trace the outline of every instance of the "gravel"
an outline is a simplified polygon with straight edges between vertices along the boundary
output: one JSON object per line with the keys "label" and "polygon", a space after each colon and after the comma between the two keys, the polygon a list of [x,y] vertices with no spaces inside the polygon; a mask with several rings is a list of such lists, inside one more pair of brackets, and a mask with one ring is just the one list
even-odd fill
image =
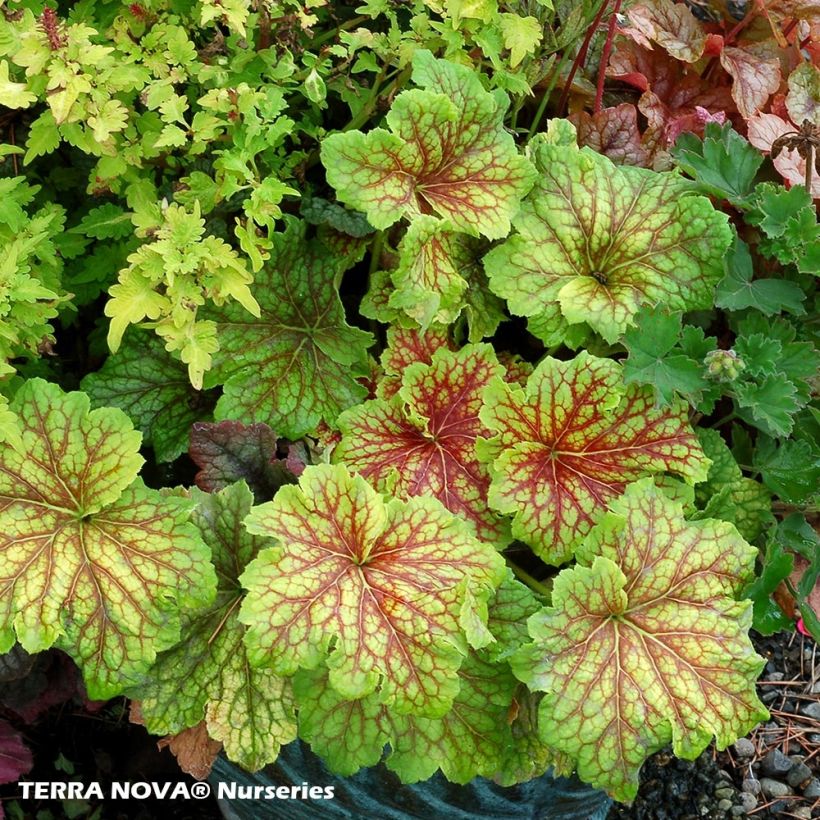
{"label": "gravel", "polygon": [[820,651],[810,639],[795,633],[781,633],[767,637],[751,634],[757,651],[768,660],[758,686],[758,693],[771,712],[770,720],[753,731],[749,738],[741,738],[724,752],[717,752],[712,745],[697,760],[690,762],[675,759],[669,748],[651,757],[641,770],[639,794],[632,806],[614,805],[608,820],[729,820],[734,817],[755,820],[820,820],[820,657]]}

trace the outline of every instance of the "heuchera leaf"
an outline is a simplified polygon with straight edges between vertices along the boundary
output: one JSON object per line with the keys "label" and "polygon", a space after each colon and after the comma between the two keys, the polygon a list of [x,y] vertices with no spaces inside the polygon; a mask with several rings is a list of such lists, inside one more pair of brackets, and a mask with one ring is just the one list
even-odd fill
{"label": "heuchera leaf", "polygon": [[[508,713],[518,684],[507,663],[492,663],[471,652],[458,672],[459,689],[451,708],[443,717],[435,718],[398,714],[387,709],[374,694],[354,701],[345,700],[329,685],[325,671],[300,672],[293,681],[300,708],[300,734],[335,773],[347,776],[366,766],[372,766],[381,760],[385,743],[391,746],[385,761],[387,768],[397,773],[405,784],[429,779],[439,768],[450,782],[465,784],[477,776],[492,777],[504,766],[505,758],[517,744],[508,721]],[[539,775],[547,768],[545,759]]]}
{"label": "heuchera leaf", "polygon": [[322,419],[332,425],[340,411],[364,399],[368,391],[355,378],[368,374],[366,350],[373,340],[370,334],[347,325],[335,282],[349,263],[347,256],[336,256],[318,241],[306,242],[304,223],[288,219],[285,233],[275,234],[269,260],[255,276],[255,289],[262,312],[258,320],[232,302],[212,315],[217,322],[220,347],[208,376],[208,387],[224,381],[224,394],[216,406],[216,419],[241,418],[247,422],[264,422],[292,440],[314,431]]}
{"label": "heuchera leaf", "polygon": [[277,451],[277,436],[268,425],[261,423],[244,425],[236,421],[224,421],[217,423],[196,423],[191,429],[189,454],[194,463],[200,468],[195,477],[196,485],[207,492],[219,491],[239,480],[245,481],[258,502],[270,500],[281,485],[297,481],[293,470],[300,471],[298,461],[279,458]]}
{"label": "heuchera leaf", "polygon": [[167,352],[161,341],[153,334],[131,330],[126,335],[117,353],[109,355],[101,369],[86,376],[80,384],[96,407],[112,406],[121,408],[145,436],[146,442],[152,444],[158,461],[172,461],[187,449],[190,426],[196,421],[210,419],[214,400],[192,388],[185,366]]}
{"label": "heuchera leaf", "polygon": [[754,682],[765,661],[755,654],[747,633],[752,621],[751,602],[733,600],[753,574],[756,552],[729,523],[712,521],[685,522],[679,506],[656,488],[650,478],[632,484],[590,534],[577,553],[580,564],[559,574],[554,583],[551,607],[532,617],[529,624],[534,641],[513,659],[513,669],[531,688],[547,692],[540,707],[539,726],[542,739],[574,757],[580,778],[607,791],[617,800],[630,801],[638,791],[638,769],[648,755],[671,742],[675,755],[694,760],[714,735],[721,750],[769,715],[756,696]]}
{"label": "heuchera leaf", "polygon": [[512,136],[505,131],[502,121],[508,102],[503,92],[487,93],[477,73],[465,66],[434,58],[429,51],[419,49],[413,55],[413,81],[421,88],[400,93],[386,118],[389,131],[378,127],[365,134],[355,131],[330,135],[322,143],[321,156],[329,181],[342,201],[365,212],[371,225],[382,230],[405,216],[434,213],[450,221],[457,230],[494,239],[505,235],[520,200],[532,185],[534,173],[530,163],[517,152]]}
{"label": "heuchera leaf", "polygon": [[397,393],[401,385],[401,378],[406,368],[415,363],[431,364],[434,353],[441,348],[453,350],[454,346],[446,328],[439,326],[433,326],[424,331],[417,328],[406,328],[399,325],[392,325],[387,330],[387,346],[381,356],[380,363],[384,372],[377,385],[377,396],[381,398],[390,398]]}
{"label": "heuchera leaf", "polygon": [[296,673],[293,688],[299,705],[300,734],[336,773],[347,776],[382,759],[385,743],[392,749],[384,761],[405,783],[428,779],[438,768],[452,782],[465,783],[477,776],[491,777],[498,781],[530,779],[526,777],[513,778],[511,771],[518,758],[529,758],[526,770],[530,777],[543,773],[549,762],[549,753],[534,730],[522,738],[509,714],[517,708],[516,697],[526,696],[504,660],[529,640],[525,621],[541,607],[530,590],[510,578],[503,582],[490,604],[488,625],[504,649],[491,655],[488,650],[470,652],[459,671],[459,691],[450,710],[441,719],[397,714],[371,695],[353,701],[345,700],[328,683],[325,670]]}
{"label": "heuchera leaf", "polygon": [[296,738],[296,725],[290,681],[275,674],[272,670],[255,668],[249,664],[243,640],[245,630],[238,620],[239,606],[244,595],[237,576],[266,543],[266,539],[249,534],[241,524],[251,508],[253,498],[246,484],[240,482],[211,495],[192,490],[197,505],[192,519],[211,549],[218,579],[217,596],[212,606],[184,620],[180,645],[159,655],[147,683],[130,694],[140,701],[142,716],[147,729],[154,734],[176,734],[205,720],[209,736],[223,742],[228,757],[250,771],[255,771],[276,759],[281,746]]}
{"label": "heuchera leaf", "polygon": [[615,342],[632,323],[640,305],[664,303],[671,311],[710,307],[714,286],[722,275],[722,257],[732,238],[726,218],[703,197],[691,194],[691,184],[674,175],[618,165],[588,149],[542,140],[537,149],[537,166],[542,174],[514,221],[517,233],[484,257],[492,291],[507,299],[512,313],[535,318],[553,328],[556,343],[564,339],[567,324],[586,323],[610,342]]}
{"label": "heuchera leaf", "polygon": [[490,292],[481,259],[488,243],[453,231],[447,223],[430,216],[420,216],[413,220],[399,245],[399,264],[391,276],[395,287],[388,300],[389,306],[403,311],[425,329],[433,323],[452,324],[464,309],[470,326],[470,341],[477,341],[493,333],[504,318],[503,303]]}
{"label": "heuchera leaf", "polygon": [[652,49],[651,40],[656,43],[675,59],[690,63],[696,62],[702,56],[706,43],[706,35],[700,23],[687,6],[674,3],[670,0],[654,0],[650,3],[639,3],[628,8],[628,17],[631,27],[626,32],[639,42],[643,41],[648,48]]}
{"label": "heuchera leaf", "polygon": [[89,399],[82,393],[63,393],[57,386],[36,378],[25,383],[11,403],[23,422],[23,453],[7,448],[0,449],[0,544],[2,587],[0,598],[0,653],[10,649],[15,635],[28,652],[40,651],[54,645],[66,651],[82,669],[90,697],[102,700],[121,692],[126,685],[133,685],[152,663],[156,653],[176,642],[179,636],[179,609],[205,606],[214,593],[215,578],[207,547],[187,520],[192,503],[148,489],[136,477],[143,461],[138,452],[141,437],[121,410],[110,408],[89,411]]}
{"label": "heuchera leaf", "polygon": [[614,162],[645,167],[649,165],[651,157],[650,151],[643,143],[638,126],[636,105],[629,103],[624,103],[617,106],[606,108],[592,114],[582,111],[571,114],[569,119],[577,129],[578,143],[606,156]]}
{"label": "heuchera leaf", "polygon": [[652,389],[624,384],[621,366],[612,360],[595,358],[584,351],[571,361],[560,361],[547,357],[538,365],[524,388],[513,387],[498,379],[488,388],[479,418],[497,435],[478,450],[479,456],[492,461],[489,503],[495,510],[513,514],[512,535],[530,545],[539,557],[552,564],[567,562],[580,542],[604,512],[609,501],[623,492],[625,484],[649,473],[673,472],[692,482],[705,480],[709,464],[687,422],[686,406],[682,401],[662,410],[655,409]]}
{"label": "heuchera leaf", "polygon": [[[6,720],[0,720],[0,784],[15,783],[30,770],[33,764],[33,760],[31,752],[24,742],[20,734]],[[0,817],[2,817],[2,805],[0,805]]]}
{"label": "heuchera leaf", "polygon": [[720,63],[733,78],[732,95],[742,116],[747,119],[756,114],[766,103],[771,95],[779,89],[781,80],[781,69],[779,49],[773,41],[763,41],[739,47],[724,47],[720,53]]}
{"label": "heuchera leaf", "polygon": [[491,435],[479,418],[483,392],[491,380],[504,372],[489,345],[467,345],[456,353],[441,348],[433,354],[431,364],[415,363],[405,369],[398,394],[390,399],[376,399],[350,409],[340,416],[339,424],[344,436],[334,452],[334,458],[362,475],[380,491],[393,493],[399,498],[428,495],[438,498],[449,510],[465,519],[480,538],[502,546],[509,540],[507,527],[487,505],[487,491],[491,480],[487,468],[474,455],[477,437]]}
{"label": "heuchera leaf", "polygon": [[774,520],[771,511],[771,496],[767,489],[757,481],[744,477],[731,452],[718,431],[707,429],[698,429],[698,437],[705,453],[712,461],[706,481],[696,485],[695,492],[696,502],[704,507],[703,516],[722,519],[734,524],[745,539],[753,540]]}
{"label": "heuchera leaf", "polygon": [[458,689],[457,672],[467,645],[461,623],[470,602],[485,599],[504,577],[504,561],[492,547],[476,540],[464,524],[432,497],[419,497],[403,502],[393,499],[386,502],[359,476],[352,476],[342,465],[319,465],[306,468],[298,486],[282,487],[272,502],[253,508],[244,524],[251,533],[274,536],[280,545],[262,552],[239,579],[248,590],[239,619],[249,627],[247,642],[251,663],[271,666],[278,674],[291,675],[301,668],[316,668],[327,658],[330,685],[345,698],[359,698],[379,690],[379,699],[399,712],[439,717],[449,709]]}

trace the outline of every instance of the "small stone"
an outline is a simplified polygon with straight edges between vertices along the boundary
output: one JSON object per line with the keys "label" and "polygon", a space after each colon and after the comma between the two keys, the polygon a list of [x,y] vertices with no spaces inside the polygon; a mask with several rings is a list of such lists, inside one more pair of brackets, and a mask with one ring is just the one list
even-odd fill
{"label": "small stone", "polygon": [[753,794],[747,793],[743,793],[740,798],[743,809],[747,813],[751,811],[757,807],[758,803],[757,797]]}
{"label": "small stone", "polygon": [[760,768],[763,774],[772,777],[778,777],[786,775],[792,767],[792,763],[787,756],[782,753],[779,749],[771,750],[762,760]]}
{"label": "small stone", "polygon": [[820,702],[814,701],[808,705],[803,708],[803,714],[815,720],[820,721]]}
{"label": "small stone", "polygon": [[791,786],[795,788],[802,786],[808,783],[812,776],[812,771],[804,762],[800,762],[794,763],[786,778],[787,783]]}
{"label": "small stone", "polygon": [[820,733],[810,733],[807,738],[810,743],[820,744]]}
{"label": "small stone", "polygon": [[718,809],[724,811],[729,811],[732,807],[733,804],[731,800],[727,799],[723,799],[718,802]]}
{"label": "small stone", "polygon": [[731,812],[730,812],[733,817],[739,817],[747,813],[743,806],[736,805],[731,808]]}
{"label": "small stone", "polygon": [[820,680],[818,680],[811,686],[810,693],[813,694],[820,694]]}
{"label": "small stone", "polygon": [[736,755],[740,758],[751,758],[755,753],[755,745],[749,738],[739,738],[733,745],[733,749]]}
{"label": "small stone", "polygon": [[734,780],[731,773],[725,769],[719,769],[718,772],[718,777],[721,779],[726,781],[730,783]]}
{"label": "small stone", "polygon": [[760,699],[765,704],[769,704],[776,700],[779,695],[776,689],[771,689],[765,692],[764,692]]}
{"label": "small stone", "polygon": [[811,820],[812,816],[812,811],[810,807],[803,806],[803,807],[792,808],[791,811],[792,816],[801,820]]}
{"label": "small stone", "polygon": [[723,799],[728,799],[733,797],[735,793],[734,789],[730,787],[722,787],[715,790],[714,796],[720,800]]}
{"label": "small stone", "polygon": [[763,794],[771,798],[777,798],[784,797],[791,794],[791,789],[785,783],[765,777],[760,781]]}
{"label": "small stone", "polygon": [[820,779],[814,777],[803,790],[803,796],[809,799],[815,799],[820,798]]}
{"label": "small stone", "polygon": [[741,786],[743,792],[753,795],[757,795],[760,793],[761,789],[760,781],[754,778],[748,778],[743,780],[742,787]]}
{"label": "small stone", "polygon": [[783,680],[785,676],[783,672],[779,671],[775,671],[768,675],[768,680],[778,682]]}

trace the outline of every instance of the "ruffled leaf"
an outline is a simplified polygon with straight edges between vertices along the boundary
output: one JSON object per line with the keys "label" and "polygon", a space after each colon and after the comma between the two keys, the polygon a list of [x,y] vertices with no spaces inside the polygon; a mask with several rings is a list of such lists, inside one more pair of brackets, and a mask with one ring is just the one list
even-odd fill
{"label": "ruffled leaf", "polygon": [[714,286],[722,275],[722,257],[732,238],[727,219],[704,198],[692,194],[690,184],[678,176],[618,165],[588,149],[546,140],[537,147],[537,165],[542,174],[513,224],[518,232],[484,258],[492,290],[507,300],[512,313],[533,318],[552,328],[555,342],[563,341],[568,324],[586,323],[610,342],[616,341],[631,324],[641,305],[664,303],[671,311],[710,307]]}
{"label": "ruffled leaf", "polygon": [[514,658],[513,671],[532,688],[547,691],[540,708],[539,730],[544,740],[573,757],[580,777],[622,801],[630,801],[638,791],[638,770],[647,756],[670,742],[677,757],[696,759],[714,735],[721,750],[769,715],[756,696],[754,682],[765,661],[756,656],[747,634],[752,616],[750,601],[736,602],[735,597],[752,577],[757,551],[744,541],[730,524],[715,521],[685,522],[679,507],[646,479],[631,485],[578,549],[579,566],[562,571],[554,582],[552,606],[529,620],[534,641]]}
{"label": "ruffled leaf", "polygon": [[478,437],[491,434],[478,418],[483,392],[492,379],[504,373],[489,345],[469,345],[456,353],[442,348],[434,353],[430,364],[415,363],[405,369],[397,397],[369,401],[345,412],[338,421],[344,435],[333,456],[362,475],[380,491],[391,492],[400,498],[427,495],[437,498],[450,510],[466,520],[479,538],[503,546],[509,538],[504,525],[487,506],[487,491],[491,482],[487,467],[479,462],[475,454],[475,444]]}
{"label": "ruffled leaf", "polygon": [[25,383],[11,403],[23,426],[23,453],[9,448],[0,449],[0,653],[10,649],[16,635],[23,648],[33,653],[55,645],[68,653],[81,666],[91,698],[105,699],[136,683],[158,653],[179,639],[179,608],[205,606],[213,596],[215,580],[207,548],[188,521],[191,504],[187,499],[160,495],[136,478],[143,461],[138,452],[141,437],[121,410],[108,408],[90,411],[88,397],[81,393],[63,393],[57,386],[35,378]]}
{"label": "ruffled leaf", "polygon": [[609,502],[622,493],[627,483],[650,473],[675,472],[691,483],[705,480],[709,464],[688,424],[686,404],[679,401],[662,410],[656,409],[652,389],[624,384],[621,366],[612,360],[600,359],[583,352],[570,362],[547,358],[540,363],[523,389],[496,380],[486,393],[480,419],[497,435],[479,450],[479,456],[491,461],[490,505],[501,512],[514,514],[512,535],[530,545],[539,557],[552,564],[563,564],[604,513]]}
{"label": "ruffled leaf", "polygon": [[366,134],[356,131],[331,135],[322,143],[321,156],[329,181],[342,201],[365,212],[371,225],[381,230],[401,219],[431,212],[450,221],[457,230],[494,239],[507,235],[512,214],[531,186],[534,174],[530,163],[518,154],[512,137],[504,130],[503,119],[508,102],[503,92],[489,93],[484,89],[478,75],[468,67],[434,58],[428,50],[416,50],[413,59],[413,80],[419,88],[398,94],[386,119],[389,130],[375,128]]}
{"label": "ruffled leaf", "polygon": [[161,654],[152,668],[150,681],[130,694],[140,701],[143,721],[150,732],[157,734],[176,734],[195,726],[204,720],[210,737],[223,743],[228,757],[250,771],[255,771],[276,759],[281,746],[296,738],[296,723],[290,681],[278,676],[271,669],[258,669],[250,665],[243,641],[245,630],[237,618],[243,593],[237,577],[267,541],[245,531],[241,523],[250,510],[253,498],[246,484],[238,482],[213,495],[192,491],[197,504],[193,519],[211,550],[218,577],[217,597],[211,607],[185,620],[179,645]]}
{"label": "ruffled leaf", "polygon": [[326,658],[331,686],[344,698],[360,698],[377,691],[379,700],[400,712],[439,717],[449,709],[458,689],[458,672],[467,644],[461,623],[472,600],[479,605],[504,578],[504,561],[492,547],[476,540],[461,521],[431,497],[384,501],[360,476],[352,476],[342,465],[319,465],[306,468],[298,486],[282,487],[272,502],[253,508],[244,524],[251,533],[276,537],[279,546],[262,552],[240,578],[248,592],[239,617],[250,628],[246,639],[252,663],[269,666],[279,674],[291,675],[301,668],[317,668]]}
{"label": "ruffled leaf", "polygon": [[335,254],[317,240],[306,242],[304,223],[288,219],[286,232],[274,235],[269,261],[255,276],[255,290],[262,311],[258,320],[232,302],[213,314],[221,343],[207,384],[224,383],[224,394],[216,406],[217,419],[240,418],[247,422],[264,422],[292,440],[314,431],[322,420],[332,425],[341,411],[365,398],[367,391],[355,378],[367,374],[366,348],[373,342],[370,334],[347,325],[335,281],[352,261],[345,255]]}

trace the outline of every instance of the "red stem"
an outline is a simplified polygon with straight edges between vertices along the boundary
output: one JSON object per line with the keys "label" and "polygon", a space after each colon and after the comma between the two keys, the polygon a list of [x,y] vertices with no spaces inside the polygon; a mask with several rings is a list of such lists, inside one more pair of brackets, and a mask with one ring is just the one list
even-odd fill
{"label": "red stem", "polygon": [[578,69],[584,62],[593,36],[603,17],[605,11],[609,4],[609,0],[604,0],[599,10],[588,29],[581,47],[574,61],[569,74],[558,105],[558,111],[560,112],[564,110],[568,100],[571,86]]}
{"label": "red stem", "polygon": [[593,111],[596,115],[601,110],[605,79],[607,67],[612,48],[617,20],[617,14],[619,13],[621,5],[621,0],[615,0],[609,22],[607,36],[603,49],[601,57],[598,75],[598,80]]}

